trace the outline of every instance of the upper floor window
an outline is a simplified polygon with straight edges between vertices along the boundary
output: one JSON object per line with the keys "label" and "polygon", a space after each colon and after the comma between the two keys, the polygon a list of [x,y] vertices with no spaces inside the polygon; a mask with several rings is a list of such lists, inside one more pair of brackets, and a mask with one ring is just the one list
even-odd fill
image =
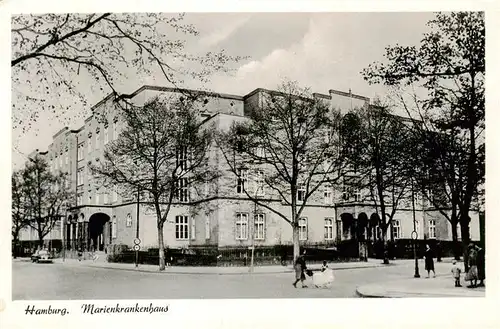
{"label": "upper floor window", "polygon": [[258,196],[263,196],[265,195],[264,182],[265,184],[264,176],[264,172],[262,171],[258,171],[256,172],[255,183],[255,195]]}
{"label": "upper floor window", "polygon": [[179,202],[189,202],[189,194],[188,179],[186,178],[179,178],[177,181],[176,197]]}
{"label": "upper floor window", "polygon": [[188,169],[188,148],[186,147],[180,147],[177,151],[177,167],[180,168],[181,171],[184,171]]}
{"label": "upper floor window", "polygon": [[88,140],[87,147],[88,148],[87,151],[89,155],[92,151],[92,141],[90,137]]}
{"label": "upper floor window", "polygon": [[326,186],[324,190],[324,203],[328,205],[332,204],[333,200],[333,192],[331,186]]}
{"label": "upper floor window", "polygon": [[302,185],[298,187],[297,194],[297,200],[300,201],[304,201],[306,196],[306,189],[304,185]]}
{"label": "upper floor window", "polygon": [[246,169],[238,169],[237,189],[236,193],[237,192],[239,194],[244,194],[245,192],[246,187],[248,178],[248,170]]}
{"label": "upper floor window", "polygon": [[107,125],[104,128],[104,145],[106,145],[109,141],[109,129]]}
{"label": "upper floor window", "polygon": [[84,143],[80,143],[78,146],[77,154],[78,160],[79,161],[84,159],[84,153],[83,149],[84,147]]}
{"label": "upper floor window", "polygon": [[128,215],[127,213],[126,223],[126,227],[131,227],[132,225],[132,217],[130,213]]}

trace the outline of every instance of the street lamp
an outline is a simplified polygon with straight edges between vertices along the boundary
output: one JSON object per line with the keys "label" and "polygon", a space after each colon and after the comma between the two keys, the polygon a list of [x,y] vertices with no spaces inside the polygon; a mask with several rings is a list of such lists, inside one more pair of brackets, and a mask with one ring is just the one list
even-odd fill
{"label": "street lamp", "polygon": [[[140,188],[138,185],[137,190],[137,205],[136,228],[136,238],[135,242],[139,242],[139,227],[140,205]],[[136,269],[138,267],[139,249],[138,247],[135,247],[135,265]],[[139,246],[139,244],[135,244],[138,246]]]}
{"label": "street lamp", "polygon": [[418,233],[416,230],[415,206],[414,193],[413,178],[411,181],[412,195],[412,201],[413,221],[413,230],[412,234],[413,242],[414,255],[415,263],[415,270],[414,277],[416,278],[420,278],[419,270],[418,265],[418,260],[416,248]]}

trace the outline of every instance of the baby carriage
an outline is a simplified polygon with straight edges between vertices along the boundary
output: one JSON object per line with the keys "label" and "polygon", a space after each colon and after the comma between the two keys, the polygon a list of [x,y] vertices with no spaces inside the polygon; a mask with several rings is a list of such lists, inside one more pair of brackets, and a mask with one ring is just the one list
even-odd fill
{"label": "baby carriage", "polygon": [[318,271],[306,270],[306,274],[312,279],[313,283],[313,285],[317,288],[327,288],[331,287],[332,284],[335,279],[334,275],[333,270],[327,268],[323,271]]}

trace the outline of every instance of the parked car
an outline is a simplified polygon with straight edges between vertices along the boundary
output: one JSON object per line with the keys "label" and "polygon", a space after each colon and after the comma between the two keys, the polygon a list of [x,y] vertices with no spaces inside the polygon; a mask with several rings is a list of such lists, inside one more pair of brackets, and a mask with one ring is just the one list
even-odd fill
{"label": "parked car", "polygon": [[53,258],[49,251],[45,250],[39,250],[32,254],[31,259],[33,263],[52,263],[52,260]]}

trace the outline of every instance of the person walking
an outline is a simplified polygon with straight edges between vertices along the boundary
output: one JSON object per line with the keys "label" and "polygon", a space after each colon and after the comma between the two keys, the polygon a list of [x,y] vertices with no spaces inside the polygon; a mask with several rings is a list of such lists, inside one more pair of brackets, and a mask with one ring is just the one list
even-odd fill
{"label": "person walking", "polygon": [[304,250],[302,255],[299,255],[295,261],[294,267],[295,271],[295,275],[296,279],[293,285],[296,289],[296,285],[300,280],[302,284],[302,288],[307,288],[307,285],[304,284],[305,278],[305,272],[307,268],[306,265],[305,261],[305,257],[306,251]]}
{"label": "person walking", "polygon": [[478,287],[482,287],[484,286],[485,274],[485,255],[484,248],[479,247],[481,246],[476,246],[477,254],[477,258],[478,278],[479,282]]}
{"label": "person walking", "polygon": [[435,273],[433,257],[433,253],[429,245],[427,243],[426,248],[426,250],[424,255],[425,259],[425,269],[427,272],[428,273],[427,278],[431,277],[430,276],[430,273],[432,270],[434,279],[436,275]]}
{"label": "person walking", "polygon": [[455,281],[455,287],[461,287],[460,280],[461,269],[457,266],[457,261],[455,260],[452,261],[453,265],[451,271],[452,274]]}
{"label": "person walking", "polygon": [[474,288],[477,286],[478,274],[478,268],[477,263],[478,257],[478,253],[475,245],[471,243],[468,247],[468,253],[469,269],[466,275],[465,281],[470,281],[470,285],[466,287],[470,288]]}

